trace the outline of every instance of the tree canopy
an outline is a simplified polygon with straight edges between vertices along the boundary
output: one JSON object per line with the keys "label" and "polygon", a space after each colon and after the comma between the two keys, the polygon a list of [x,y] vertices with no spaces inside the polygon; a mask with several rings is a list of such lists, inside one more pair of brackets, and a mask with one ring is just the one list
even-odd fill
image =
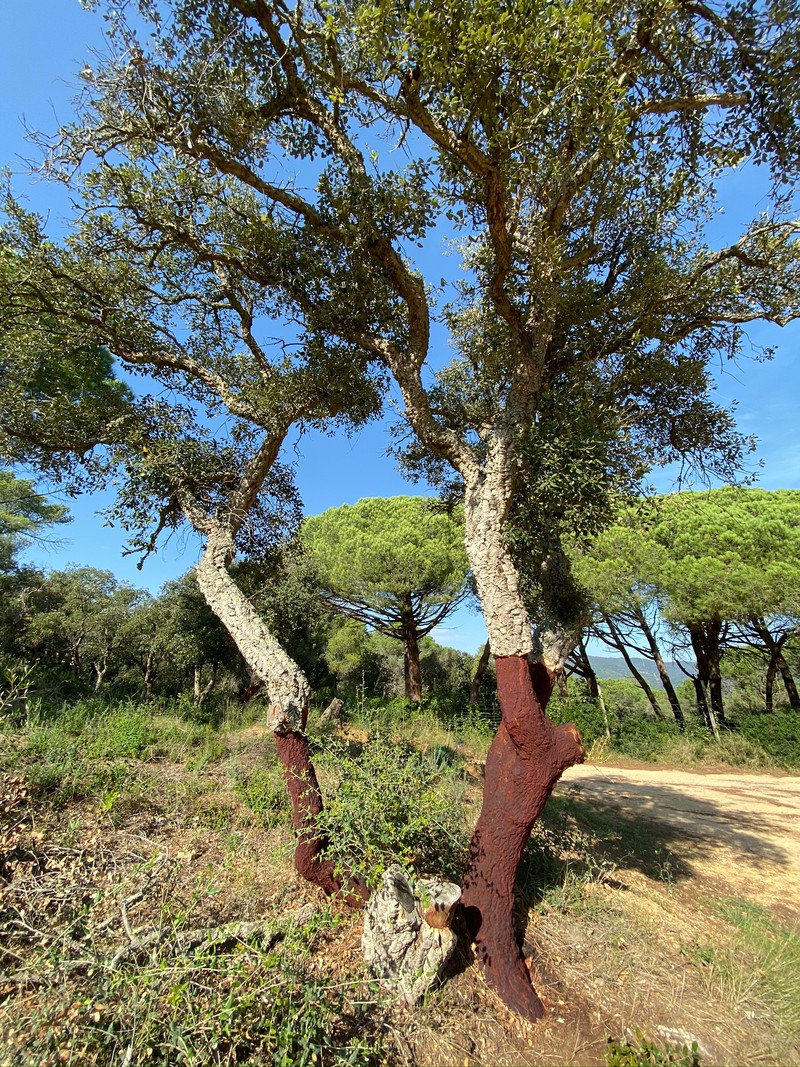
{"label": "tree canopy", "polygon": [[[669,628],[671,643],[695,661],[701,707],[709,700],[714,717],[724,720],[721,659],[726,648],[748,646],[759,650],[773,671],[780,666],[792,704],[798,698],[781,650],[800,622],[800,492],[791,490],[770,491],[731,487],[708,491],[687,492],[640,502],[624,510],[618,522],[598,535],[585,553],[576,556],[575,569],[600,614],[596,630],[602,637],[604,629],[618,649],[645,639],[649,648],[638,650],[656,658],[655,630]],[[648,620],[656,609],[656,622]]]}
{"label": "tree canopy", "polygon": [[50,527],[70,522],[69,509],[64,505],[50,501],[35,489],[33,481],[20,478],[12,471],[0,469],[0,574],[10,573],[17,565],[17,554],[28,545],[46,537],[45,530]]}
{"label": "tree canopy", "polygon": [[464,545],[463,526],[432,501],[421,497],[365,498],[353,506],[345,505],[304,520],[302,538],[316,565],[319,581],[326,600],[334,609],[403,642],[405,655],[406,697],[415,700],[422,698],[418,641],[440,623],[468,596],[467,576],[468,566]]}
{"label": "tree canopy", "polygon": [[[574,527],[587,534],[608,520],[613,492],[636,485],[652,465],[673,460],[730,476],[749,445],[713,396],[710,362],[739,355],[743,326],[760,318],[783,324],[800,314],[796,228],[790,191],[800,163],[796,64],[800,19],[782,3],[578,0],[568,5],[452,0],[336,0],[315,6],[258,0],[144,0],[110,7],[111,57],[85,76],[85,92],[78,118],[50,145],[49,172],[74,186],[82,199],[73,234],[58,248],[12,203],[7,241],[23,262],[4,299],[14,325],[29,307],[71,327],[70,352],[109,350],[131,372],[149,374],[158,386],[124,433],[128,503],[146,502],[136,521],[159,533],[179,513],[207,537],[200,586],[246,653],[273,679],[277,725],[301,724],[309,690],[224,575],[289,424],[364,418],[376,409],[387,370],[396,379],[412,441],[407,462],[462,490],[466,549],[495,653],[504,721],[487,766],[487,795],[465,875],[464,909],[490,978],[510,1006],[533,1018],[543,1011],[516,946],[508,903],[524,843],[560,772],[583,756],[576,730],[552,725],[544,714],[555,674],[576,642],[582,620],[559,539]],[[722,175],[748,159],[773,178],[763,212],[719,248],[704,233]],[[455,291],[444,286],[429,247],[444,230],[458,242],[462,268]],[[449,331],[457,358],[440,369],[436,320]],[[281,338],[265,347],[255,336],[270,317]],[[224,414],[230,431],[221,443],[208,428]]]}

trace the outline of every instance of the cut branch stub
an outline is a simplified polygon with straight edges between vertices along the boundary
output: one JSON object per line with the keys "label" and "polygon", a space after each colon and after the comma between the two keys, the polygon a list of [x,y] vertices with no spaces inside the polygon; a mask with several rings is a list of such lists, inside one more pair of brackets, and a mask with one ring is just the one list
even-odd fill
{"label": "cut branch stub", "polygon": [[456,935],[449,927],[460,898],[460,888],[438,877],[418,879],[416,894],[405,871],[395,863],[383,875],[381,887],[373,893],[366,906],[362,946],[366,960],[373,973],[395,989],[401,999],[411,1007],[432,987],[438,982],[457,944]]}

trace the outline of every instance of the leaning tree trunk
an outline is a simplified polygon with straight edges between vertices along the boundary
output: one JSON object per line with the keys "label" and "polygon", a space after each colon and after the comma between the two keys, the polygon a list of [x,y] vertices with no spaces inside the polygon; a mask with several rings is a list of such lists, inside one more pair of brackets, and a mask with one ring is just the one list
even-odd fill
{"label": "leaning tree trunk", "polygon": [[792,672],[780,649],[779,650],[776,657],[777,667],[781,674],[788,700],[791,708],[795,711],[800,710],[800,698]]}
{"label": "leaning tree trunk", "polygon": [[497,669],[497,681],[502,720],[487,757],[482,808],[469,851],[462,884],[462,899],[468,926],[487,980],[507,1005],[529,1019],[541,1018],[544,1009],[532,985],[515,933],[513,914],[514,892],[520,860],[533,826],[563,770],[585,758],[577,729],[571,725],[555,726],[545,714],[557,668],[561,666],[569,649],[550,663],[547,653],[534,659],[531,625],[520,593],[518,573],[503,543],[504,506],[482,477],[465,488],[465,526],[467,551],[481,600]]}
{"label": "leaning tree trunk", "polygon": [[[301,670],[281,647],[230,575],[227,565],[233,554],[232,538],[226,530],[208,534],[205,551],[196,569],[198,585],[209,606],[225,626],[255,677],[263,681],[269,697],[268,725],[274,734],[292,803],[294,828],[299,833],[295,855],[295,867],[300,875],[330,894],[338,892],[343,886],[335,872],[333,862],[322,857],[326,842],[318,833],[316,820],[322,809],[322,798],[304,731],[310,696],[310,688]],[[358,887],[348,886],[352,898],[361,895]]]}
{"label": "leaning tree trunk", "polygon": [[[800,699],[795,681],[790,668],[783,655],[783,648],[791,635],[787,633],[776,639],[762,620],[753,618],[752,623],[753,629],[762,641],[770,656],[767,677],[770,686],[774,681],[776,670],[780,671],[790,706],[794,710],[800,710]],[[771,705],[767,710],[772,710]]]}
{"label": "leaning tree trunk", "polygon": [[626,646],[622,636],[610,617],[606,617],[605,622],[614,643],[621,654],[625,663],[636,682],[644,693],[656,718],[665,721],[665,716],[658,702],[656,695],[646,679],[636,666]]}
{"label": "leaning tree trunk", "polygon": [[483,682],[488,666],[491,653],[489,640],[487,640],[484,646],[473,676],[470,687],[469,706],[472,711],[477,709]]}
{"label": "leaning tree trunk", "polygon": [[774,683],[777,672],[777,664],[774,654],[769,657],[765,678],[764,701],[765,709],[765,713],[770,714],[774,713]]}
{"label": "leaning tree trunk", "polygon": [[676,691],[668,672],[655,636],[642,611],[636,610],[635,616],[648,644],[674,717],[680,732],[685,732],[685,717]]}

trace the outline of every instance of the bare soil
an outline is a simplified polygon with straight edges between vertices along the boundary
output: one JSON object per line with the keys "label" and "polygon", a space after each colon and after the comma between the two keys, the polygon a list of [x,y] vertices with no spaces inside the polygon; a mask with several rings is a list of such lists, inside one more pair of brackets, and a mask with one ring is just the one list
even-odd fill
{"label": "bare soil", "polygon": [[559,790],[574,789],[597,804],[611,806],[630,817],[660,824],[668,827],[670,849],[684,864],[684,875],[706,887],[741,896],[766,907],[788,921],[800,919],[800,777],[733,773],[700,773],[630,764],[625,766],[588,764],[570,768],[561,779]]}

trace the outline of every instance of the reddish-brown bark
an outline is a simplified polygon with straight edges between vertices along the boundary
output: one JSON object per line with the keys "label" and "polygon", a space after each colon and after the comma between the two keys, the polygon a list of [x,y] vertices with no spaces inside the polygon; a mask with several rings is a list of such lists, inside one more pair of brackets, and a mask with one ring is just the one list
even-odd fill
{"label": "reddish-brown bark", "polygon": [[353,906],[362,906],[369,895],[364,884],[352,879],[343,886],[342,880],[335,872],[333,862],[322,857],[326,842],[317,830],[316,819],[323,809],[321,793],[311,758],[307,737],[297,730],[283,733],[275,733],[276,746],[282,764],[293,808],[293,825],[298,834],[298,841],[295,852],[295,866],[301,877],[322,888],[326,894],[333,895],[344,891],[345,900]]}
{"label": "reddish-brown bark", "polygon": [[541,663],[532,663],[523,656],[496,657],[498,690],[503,720],[487,756],[482,810],[473,836],[462,885],[462,900],[467,921],[486,979],[508,1006],[530,1020],[541,1017],[544,1009],[533,987],[516,938],[513,920],[514,893],[520,858],[533,826],[564,769],[583,760],[585,754],[576,728],[572,724],[555,726],[543,712],[552,692],[554,677]]}

